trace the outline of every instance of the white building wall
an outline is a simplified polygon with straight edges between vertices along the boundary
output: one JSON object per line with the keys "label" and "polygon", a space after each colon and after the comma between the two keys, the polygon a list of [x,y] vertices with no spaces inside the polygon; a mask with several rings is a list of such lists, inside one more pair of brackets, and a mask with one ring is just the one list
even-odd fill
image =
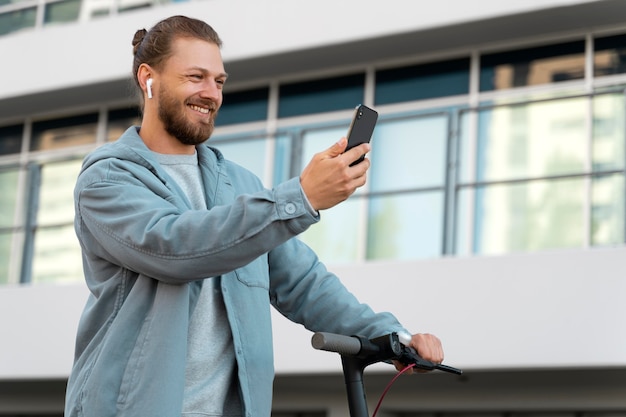
{"label": "white building wall", "polygon": [[[626,367],[626,335],[621,326],[626,315],[624,263],[626,248],[606,249],[564,251],[482,258],[455,258],[416,262],[368,263],[354,266],[330,267],[360,299],[379,311],[391,311],[412,331],[434,333],[442,339],[446,352],[446,363],[468,370],[548,369]],[[87,293],[82,285],[39,286],[0,287],[0,325],[3,341],[0,345],[0,379],[66,378],[70,371],[76,327]],[[278,374],[322,373],[341,370],[339,355],[312,349],[310,341],[312,333],[274,314],[276,369]]]}

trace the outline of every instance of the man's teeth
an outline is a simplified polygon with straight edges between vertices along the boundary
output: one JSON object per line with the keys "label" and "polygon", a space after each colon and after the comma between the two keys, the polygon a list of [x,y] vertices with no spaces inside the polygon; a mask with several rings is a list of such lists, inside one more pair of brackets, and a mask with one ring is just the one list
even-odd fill
{"label": "man's teeth", "polygon": [[210,112],[210,109],[201,107],[199,106],[194,105],[190,105],[190,107],[194,110],[202,113],[207,114]]}

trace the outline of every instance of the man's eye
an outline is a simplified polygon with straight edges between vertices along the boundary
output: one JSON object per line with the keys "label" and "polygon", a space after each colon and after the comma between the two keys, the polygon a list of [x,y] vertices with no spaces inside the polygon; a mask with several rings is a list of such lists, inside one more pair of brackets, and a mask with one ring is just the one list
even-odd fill
{"label": "man's eye", "polygon": [[203,78],[204,77],[200,74],[192,74],[190,77],[193,79],[198,80],[202,80]]}

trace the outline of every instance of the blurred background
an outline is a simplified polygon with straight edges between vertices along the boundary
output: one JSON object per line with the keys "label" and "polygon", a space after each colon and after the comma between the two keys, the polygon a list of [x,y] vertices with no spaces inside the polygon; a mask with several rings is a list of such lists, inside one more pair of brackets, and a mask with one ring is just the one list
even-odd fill
{"label": "blurred background", "polygon": [[[413,332],[431,332],[443,339],[447,364],[464,369],[463,377],[439,373],[399,378],[386,397],[379,415],[390,417],[626,417],[625,243],[626,7],[625,0],[425,1],[320,0],[313,2],[282,0],[0,0],[0,345],[0,416],[62,416],[65,385],[72,363],[75,331],[86,297],[79,247],[73,229],[73,187],[83,156],[140,122],[137,93],[131,82],[132,38],[137,29],[150,27],[163,18],[178,13],[207,21],[223,37],[223,58],[229,77],[211,145],[257,174],[269,188],[298,174],[311,157],[346,134],[354,107],[362,102],[380,112],[373,140],[368,184],[343,204],[322,213],[322,221],[300,236],[360,299],[380,311],[392,311]],[[274,407],[275,417],[336,417],[348,415],[339,355],[312,349],[311,333],[277,315],[274,319],[276,376]],[[374,404],[395,372],[389,365],[375,365],[366,371],[367,398]]]}

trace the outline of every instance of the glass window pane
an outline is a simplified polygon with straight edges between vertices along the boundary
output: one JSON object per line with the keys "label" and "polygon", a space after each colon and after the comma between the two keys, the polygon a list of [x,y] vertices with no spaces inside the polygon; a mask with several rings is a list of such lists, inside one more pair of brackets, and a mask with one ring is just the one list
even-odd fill
{"label": "glass window pane", "polygon": [[592,245],[599,246],[623,244],[626,238],[624,221],[625,215],[624,201],[626,197],[624,175],[621,173],[594,178],[592,185],[591,240]]}
{"label": "glass window pane", "polygon": [[269,88],[262,88],[254,90],[230,93],[225,93],[222,107],[220,109],[216,121],[217,126],[265,120],[267,119],[268,110]]}
{"label": "glass window pane", "polygon": [[[315,154],[325,150],[342,137],[346,136],[349,126],[349,122],[346,122],[346,127],[334,127],[308,130],[304,131],[300,143],[301,149],[300,170],[304,168],[311,160]],[[363,187],[356,190],[355,194],[359,194],[363,192]]]}
{"label": "glass window pane", "polygon": [[379,122],[372,138],[371,166],[368,176],[371,192],[405,190],[426,187],[443,187],[445,180],[446,156],[448,125],[447,117],[442,115]]}
{"label": "glass window pane", "polygon": [[584,40],[554,45],[483,55],[481,59],[480,80],[480,90],[485,91],[505,89],[526,86],[546,84],[564,81],[582,79],[584,78],[584,52],[585,48]]}
{"label": "glass window pane", "polygon": [[117,140],[129,127],[141,125],[141,117],[140,110],[135,106],[132,107],[120,109],[111,110],[108,114],[107,128],[106,141],[109,142]]}
{"label": "glass window pane", "polygon": [[626,73],[626,34],[599,38],[594,40],[594,76],[599,76]]}
{"label": "glass window pane", "polygon": [[437,257],[441,255],[443,232],[443,223],[444,203],[443,192],[426,192],[374,197],[370,197],[367,245],[367,259],[405,260]]}
{"label": "glass window pane", "polygon": [[226,159],[233,161],[251,171],[261,179],[265,185],[271,184],[271,180],[267,181],[265,177],[267,142],[265,138],[260,139],[248,140],[211,141],[209,145],[220,150]]}
{"label": "glass window pane", "polygon": [[36,231],[34,243],[34,250],[32,270],[32,282],[37,283],[44,283],[79,282],[83,280],[82,261],[80,247],[72,224],[57,227],[40,228]]}
{"label": "glass window pane", "polygon": [[[586,187],[584,178],[570,178],[564,179],[502,184],[476,188],[473,207],[468,206],[472,201],[466,193],[471,193],[473,189],[464,189],[461,193],[459,201],[458,238],[467,237],[469,228],[473,227],[473,235],[471,253],[488,255],[549,249],[580,247],[584,245],[585,233],[583,219]],[[460,239],[457,243],[457,253],[465,253],[468,249],[466,243]]]}
{"label": "glass window pane", "polygon": [[14,233],[10,231],[0,229],[0,284],[7,284],[9,281],[9,269],[11,264],[12,250],[12,244]]}
{"label": "glass window pane", "polygon": [[70,161],[53,163],[42,166],[41,173],[41,181],[39,197],[39,205],[37,215],[37,226],[54,225],[73,222],[74,215],[73,196],[73,192],[77,177],[81,167],[81,160]]}
{"label": "glass window pane", "polygon": [[280,91],[278,116],[282,118],[324,112],[352,109],[363,101],[365,78],[365,74],[357,74],[327,79],[280,85]]}
{"label": "glass window pane", "polygon": [[11,126],[0,127],[0,155],[5,155],[19,153],[21,149],[23,134],[23,124]]}
{"label": "glass window pane", "polygon": [[375,103],[378,105],[416,100],[420,100],[454,95],[465,94],[469,93],[469,58],[463,59],[383,70],[376,72]]}
{"label": "glass window pane", "polygon": [[0,170],[0,228],[5,227],[10,227],[14,226],[14,218],[17,200],[19,171],[16,169],[7,169],[3,170]]}
{"label": "glass window pane", "polygon": [[593,97],[593,170],[597,171],[617,169],[623,169],[625,165],[625,142],[626,122],[625,118],[626,110],[625,102],[623,94],[609,94]]}
{"label": "glass window pane", "polygon": [[[477,164],[476,181],[490,181],[578,173],[584,170],[587,147],[585,123],[588,108],[587,99],[583,98],[570,99],[500,107],[480,111],[478,115],[478,134],[476,152]],[[471,165],[470,154],[467,143],[461,143],[461,172],[466,177],[460,178],[464,182],[473,181],[466,176],[473,174],[466,168]],[[468,135],[464,133],[463,138],[468,139]]]}
{"label": "glass window pane", "polygon": [[30,147],[30,151],[56,149],[73,146],[95,143],[98,115],[94,113],[91,114],[37,122],[33,124],[33,128],[32,141]]}
{"label": "glass window pane", "polygon": [[[292,159],[293,139],[289,133],[282,133],[277,135],[275,139],[274,156],[274,161],[273,184],[274,186],[287,180],[291,177]],[[294,172],[294,176],[299,174]]]}
{"label": "glass window pane", "polygon": [[36,21],[36,14],[37,10],[35,6],[31,8],[22,9],[0,14],[0,35],[4,35],[16,31],[27,28],[34,28]]}
{"label": "glass window pane", "polygon": [[64,0],[54,3],[49,3],[45,5],[44,24],[71,22],[76,21],[79,15],[81,0]]}
{"label": "glass window pane", "polygon": [[298,237],[313,248],[322,262],[335,264],[353,262],[358,258],[359,243],[364,241],[366,237],[362,236],[360,225],[362,221],[364,212],[363,207],[363,199],[353,196],[347,200],[321,213],[321,221],[311,227]]}

